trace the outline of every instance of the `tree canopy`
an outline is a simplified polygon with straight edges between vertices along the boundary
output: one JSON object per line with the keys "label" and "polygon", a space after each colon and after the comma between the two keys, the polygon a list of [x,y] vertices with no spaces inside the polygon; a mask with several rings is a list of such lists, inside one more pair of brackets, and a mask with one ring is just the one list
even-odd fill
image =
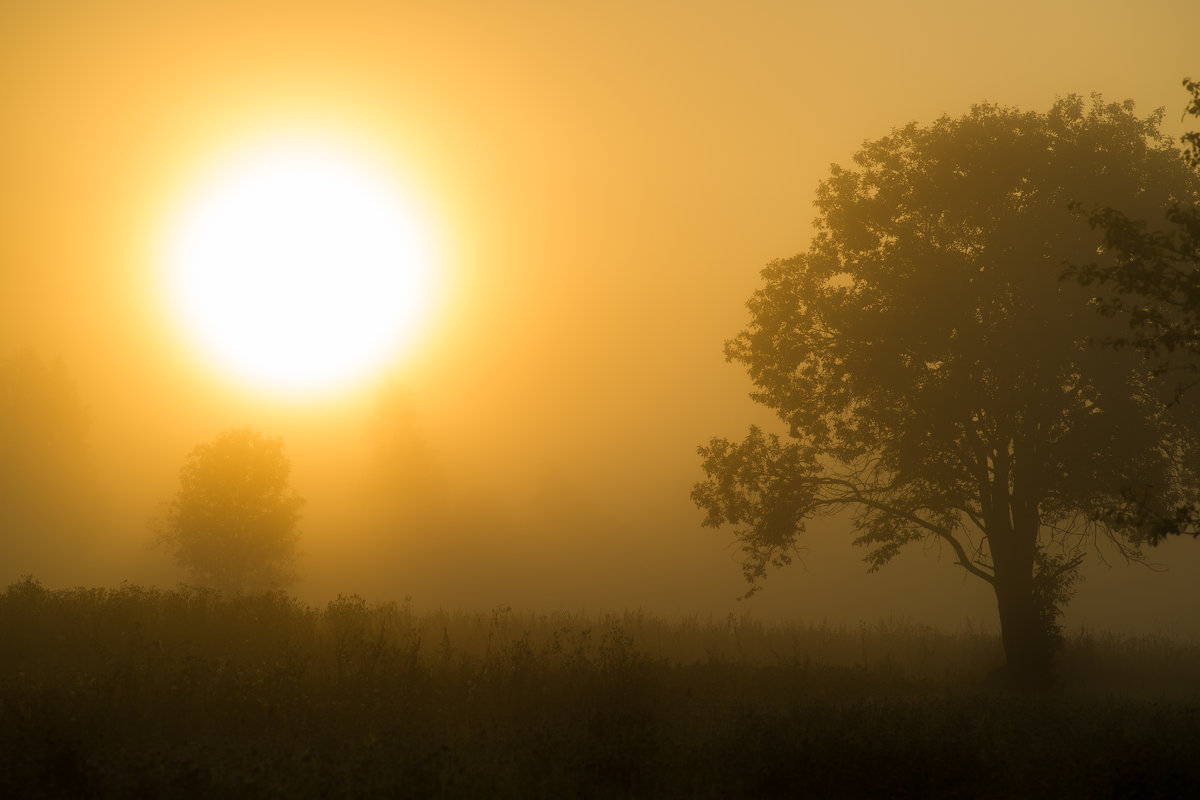
{"label": "tree canopy", "polygon": [[1089,291],[1059,279],[1063,263],[1095,259],[1099,238],[1073,204],[1126,206],[1132,213],[1162,207],[1168,198],[1194,189],[1159,125],[1161,114],[1139,117],[1130,103],[1110,104],[1069,95],[1041,114],[982,104],[959,118],[944,117],[929,126],[909,125],[862,146],[849,168],[835,166],[817,189],[815,235],[807,252],[769,264],[762,272],[764,286],[749,300],[750,325],[726,345],[726,356],[746,367],[754,385],[753,398],[778,414],[786,434],[752,430],[740,444],[716,437],[700,449],[706,477],[692,492],[708,526],[735,525],[752,591],[772,567],[787,565],[807,522],[826,514],[848,512],[872,570],[884,565],[908,542],[937,541],[949,549],[958,565],[995,588],[1008,665],[1019,676],[1047,675],[1056,618],[1069,596],[1087,545],[1103,538],[1132,558],[1146,533],[1125,513],[1124,486],[1145,481],[1159,488],[1158,503],[1194,497],[1198,444],[1194,422],[1175,413],[1141,353],[1104,351],[1087,346],[1091,339],[1111,335],[1114,321],[1094,312]]}
{"label": "tree canopy", "polygon": [[[1193,179],[1181,193],[1168,196],[1163,207],[1146,217],[1137,216],[1122,204],[1090,207],[1090,223],[1103,233],[1103,249],[1112,256],[1110,260],[1072,263],[1065,274],[1076,277],[1082,285],[1094,287],[1101,313],[1126,319],[1129,328],[1104,343],[1114,348],[1136,346],[1158,361],[1159,370],[1190,372],[1181,388],[1196,380],[1195,372],[1200,371],[1200,206],[1195,189],[1200,180],[1200,131],[1191,131],[1180,138],[1186,148],[1179,154],[1182,161],[1193,173]],[[1185,113],[1200,119],[1200,82],[1184,79],[1183,84],[1192,97]]]}
{"label": "tree canopy", "polygon": [[246,428],[227,430],[192,450],[180,471],[180,487],[168,508],[159,538],[174,550],[177,562],[200,584],[235,593],[267,590],[289,586],[295,579],[294,564],[298,536],[297,525],[303,501],[289,489],[290,465],[283,452],[283,441]]}
{"label": "tree canopy", "polygon": [[[1193,390],[1200,379],[1200,204],[1195,187],[1200,183],[1200,130],[1183,134],[1181,160],[1192,171],[1192,180],[1184,192],[1168,197],[1166,205],[1147,218],[1135,215],[1122,206],[1101,205],[1090,208],[1089,222],[1103,234],[1103,249],[1111,257],[1105,261],[1072,262],[1064,273],[1096,293],[1096,308],[1103,314],[1128,323],[1099,344],[1115,350],[1130,347],[1141,351],[1151,360],[1157,373],[1175,384],[1175,402],[1184,404],[1191,414],[1200,413],[1200,406]],[[1145,502],[1133,504],[1151,529],[1154,542],[1170,534],[1200,535],[1200,508],[1187,502],[1164,513]],[[1200,82],[1184,78],[1183,86],[1192,96],[1184,114],[1200,119]],[[1157,489],[1145,485],[1130,492],[1134,500],[1143,500]]]}

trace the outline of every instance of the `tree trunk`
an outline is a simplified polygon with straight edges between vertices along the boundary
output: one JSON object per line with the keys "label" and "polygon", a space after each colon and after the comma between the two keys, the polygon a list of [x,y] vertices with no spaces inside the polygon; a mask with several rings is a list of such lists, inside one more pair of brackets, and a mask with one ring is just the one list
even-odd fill
{"label": "tree trunk", "polygon": [[994,588],[997,598],[1002,640],[1006,657],[1006,678],[1010,684],[1025,688],[1043,686],[1050,682],[1052,646],[1051,637],[1034,588],[1034,568],[1038,519],[1034,516],[1017,526],[1002,528],[1003,535],[990,537],[994,563]]}
{"label": "tree trunk", "polygon": [[1024,569],[1017,575],[1003,575],[998,569],[994,586],[997,598],[1002,640],[1006,658],[1005,678],[1009,684],[1023,688],[1034,688],[1048,684],[1051,678],[1051,639],[1034,594],[1031,563],[1027,573]]}
{"label": "tree trunk", "polygon": [[1002,639],[1006,657],[1005,677],[1010,685],[1029,689],[1049,684],[1051,676],[1051,635],[1035,592],[1034,571],[1040,520],[1036,495],[1028,479],[1037,473],[1031,469],[1029,459],[1035,451],[1026,445],[1026,438],[1019,438],[997,449],[987,536],[993,560],[993,585],[997,598]]}

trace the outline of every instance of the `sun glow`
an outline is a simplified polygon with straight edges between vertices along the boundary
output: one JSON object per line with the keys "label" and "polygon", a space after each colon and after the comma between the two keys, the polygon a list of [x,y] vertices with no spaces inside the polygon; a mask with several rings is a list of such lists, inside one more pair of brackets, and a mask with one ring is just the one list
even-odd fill
{"label": "sun glow", "polygon": [[274,392],[310,394],[343,388],[369,376],[409,346],[430,311],[434,292],[434,266],[429,225],[386,168],[363,150],[328,138],[291,136],[257,143],[219,161],[184,199],[167,231],[163,256],[169,304],[174,317],[202,352],[243,382]]}

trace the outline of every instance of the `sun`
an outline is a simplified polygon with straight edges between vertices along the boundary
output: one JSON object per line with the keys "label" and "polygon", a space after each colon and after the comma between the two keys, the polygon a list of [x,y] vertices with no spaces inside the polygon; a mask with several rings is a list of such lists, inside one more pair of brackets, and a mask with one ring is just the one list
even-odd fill
{"label": "sun", "polygon": [[166,230],[162,255],[170,313],[203,355],[244,383],[273,392],[313,394],[350,386],[373,374],[409,346],[430,312],[436,282],[429,224],[387,167],[365,148],[325,136],[288,135],[266,139],[231,152],[211,166],[179,203]]}

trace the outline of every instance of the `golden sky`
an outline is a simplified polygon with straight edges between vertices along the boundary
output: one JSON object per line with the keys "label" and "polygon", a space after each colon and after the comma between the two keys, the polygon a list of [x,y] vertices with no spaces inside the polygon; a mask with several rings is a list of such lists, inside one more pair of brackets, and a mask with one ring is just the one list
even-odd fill
{"label": "golden sky", "polygon": [[[88,446],[102,476],[91,561],[55,554],[63,582],[159,579],[163,554],[144,550],[147,522],[171,491],[184,453],[224,428],[246,424],[285,438],[305,510],[301,593],[315,600],[344,591],[413,597],[425,605],[619,608],[640,606],[665,613],[744,611],[839,621],[895,615],[951,626],[993,618],[992,600],[936,554],[911,553],[880,575],[868,576],[838,529],[814,538],[806,565],[775,576],[752,603],[735,604],[743,586],[728,533],[702,530],[687,492],[699,475],[696,444],[768,418],[747,399],[749,379],[722,359],[721,343],[740,329],[762,265],[806,248],[816,183],[861,144],[913,119],[924,123],[984,100],[1041,111],[1067,92],[1134,100],[1143,111],[1166,107],[1165,130],[1182,132],[1183,76],[1200,77],[1200,4],[1193,2],[832,2],[90,2],[5,3],[0,13],[0,212],[0,356],[25,349],[63,360],[93,416]],[[175,198],[216,150],[256,130],[280,124],[333,126],[381,147],[436,223],[445,291],[431,322],[410,353],[386,371],[402,391],[414,466],[403,482],[424,487],[391,527],[379,523],[370,421],[382,381],[334,400],[281,402],[248,391],[188,353],[162,305],[151,244]],[[1141,579],[1129,570],[1091,575],[1068,614],[1068,624],[1098,620],[1145,627],[1194,581],[1200,557],[1172,544],[1180,568],[1141,587],[1146,611],[1117,618],[1110,597]]]}

